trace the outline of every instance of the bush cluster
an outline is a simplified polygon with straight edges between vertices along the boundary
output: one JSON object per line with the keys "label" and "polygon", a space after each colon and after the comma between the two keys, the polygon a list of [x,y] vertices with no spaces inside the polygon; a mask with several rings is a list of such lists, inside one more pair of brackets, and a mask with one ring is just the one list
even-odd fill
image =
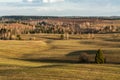
{"label": "bush cluster", "polygon": [[[100,49],[99,48],[96,52],[95,61],[95,63],[100,64],[106,63],[106,59],[103,55],[103,51]],[[89,63],[90,61],[90,55],[87,53],[81,53],[79,56],[79,62],[84,63]]]}
{"label": "bush cluster", "polygon": [[81,53],[79,57],[79,62],[84,63],[88,63],[89,61],[89,55],[86,53]]}

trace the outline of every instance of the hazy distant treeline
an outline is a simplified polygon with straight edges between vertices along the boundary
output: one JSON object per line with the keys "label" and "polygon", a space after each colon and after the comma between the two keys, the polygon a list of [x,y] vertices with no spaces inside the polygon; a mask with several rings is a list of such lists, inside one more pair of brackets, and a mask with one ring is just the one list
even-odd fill
{"label": "hazy distant treeline", "polygon": [[107,16],[109,17],[105,16],[65,16],[61,17],[57,16],[2,16],[1,18],[9,19],[22,20],[28,20],[33,19],[31,20],[42,19],[49,19],[60,18],[64,18],[77,19],[96,19],[109,20],[120,20],[120,16]]}

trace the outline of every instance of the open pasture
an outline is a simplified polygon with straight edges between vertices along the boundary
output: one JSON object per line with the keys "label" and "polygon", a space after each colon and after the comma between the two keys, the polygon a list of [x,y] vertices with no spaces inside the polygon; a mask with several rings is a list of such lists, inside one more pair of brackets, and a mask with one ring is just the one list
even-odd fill
{"label": "open pasture", "polygon": [[[95,34],[96,38],[94,39],[80,39],[80,35],[70,35],[70,40],[60,40],[60,35],[50,34],[36,34],[34,35],[22,35],[23,40],[1,40],[0,43],[0,80],[119,80],[120,78],[120,35],[116,36],[112,34]],[[102,49],[107,60],[107,64],[94,64],[94,59],[96,51],[100,48]],[[79,55],[85,52],[88,53],[90,57],[90,63],[87,64],[79,63]],[[30,40],[28,39],[34,36],[36,40]],[[83,35],[86,36],[88,35]]]}

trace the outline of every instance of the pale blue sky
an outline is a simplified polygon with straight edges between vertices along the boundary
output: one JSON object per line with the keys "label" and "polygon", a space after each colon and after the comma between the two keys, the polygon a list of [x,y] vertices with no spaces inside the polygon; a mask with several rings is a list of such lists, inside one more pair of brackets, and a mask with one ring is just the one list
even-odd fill
{"label": "pale blue sky", "polygon": [[7,15],[29,15],[46,16],[120,16],[120,0],[0,0],[0,16]]}

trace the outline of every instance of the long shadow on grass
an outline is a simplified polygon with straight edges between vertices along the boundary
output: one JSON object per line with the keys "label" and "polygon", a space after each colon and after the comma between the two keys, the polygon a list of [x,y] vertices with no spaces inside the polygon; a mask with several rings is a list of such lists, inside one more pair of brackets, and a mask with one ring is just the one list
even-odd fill
{"label": "long shadow on grass", "polygon": [[[93,41],[95,42],[91,41],[93,42],[89,41],[83,41],[79,43],[87,45],[92,45],[104,47],[111,48],[120,48],[120,45],[116,43],[109,43],[101,42],[97,42]],[[104,40],[105,42],[105,39]]]}
{"label": "long shadow on grass", "polygon": [[66,59],[61,57],[62,58],[58,58],[54,57],[56,58],[52,57],[48,58],[50,57],[47,58],[43,58],[35,59],[27,59],[23,58],[25,59],[21,58],[12,58],[12,59],[25,61],[34,62],[38,62],[51,63],[78,63],[78,61],[77,60],[73,60],[67,59],[67,56]]}
{"label": "long shadow on grass", "polygon": [[[73,64],[78,63],[79,63],[79,55],[86,52],[86,53],[91,54],[95,54],[96,52],[96,50],[80,50],[82,51],[77,51],[66,54],[68,55],[57,57],[48,57],[34,58],[30,58],[35,54],[31,55],[27,54],[26,56],[26,54],[24,55],[20,58],[15,58],[13,59],[26,61],[33,62],[38,62],[51,63],[73,63],[71,64],[75,63]],[[90,63],[91,63],[91,62],[90,61]]]}
{"label": "long shadow on grass", "polygon": [[[105,54],[103,54],[106,59],[106,64],[120,64],[120,58],[118,57],[120,55],[119,54],[120,51],[118,50],[103,50],[103,53]],[[95,57],[97,50],[82,50],[78,51],[72,52],[66,55],[68,57],[74,57],[79,58],[80,54],[88,53],[87,54],[89,55],[87,55],[89,58],[89,63],[94,63],[95,62],[94,58],[95,60]],[[117,55],[118,55],[118,56],[117,56],[113,56],[115,52],[116,54]]]}
{"label": "long shadow on grass", "polygon": [[104,41],[117,42],[115,43],[120,42],[120,39],[104,39]]}
{"label": "long shadow on grass", "polygon": [[96,50],[82,50],[78,51],[72,52],[66,55],[67,56],[78,56],[83,53],[92,54],[96,54]]}
{"label": "long shadow on grass", "polygon": [[[35,55],[34,54],[32,55],[27,54],[26,56],[26,54],[24,55],[20,58],[13,58],[11,59],[18,60],[27,61],[32,62],[36,62],[40,63],[38,62],[51,63],[69,63],[74,64],[79,62],[79,55],[83,53],[87,53],[90,58],[90,61],[88,62],[93,63],[94,61],[94,57],[96,53],[97,50],[79,50],[81,51],[77,51],[71,52],[64,56],[56,57],[43,57],[37,58],[33,58],[31,57]],[[109,60],[107,63],[113,64],[120,63],[120,61],[119,63],[120,59],[118,61],[118,58],[116,61],[116,57],[111,56],[106,56],[107,60]],[[110,50],[106,50],[102,51],[105,52],[103,53],[109,55],[111,53],[112,55],[114,51]],[[116,51],[114,52],[118,52],[120,51]],[[112,57],[113,59],[110,58]]]}
{"label": "long shadow on grass", "polygon": [[[65,56],[78,56],[83,53],[86,53],[91,55],[95,55],[97,51],[98,50],[81,50],[79,51],[75,51],[68,54]],[[119,55],[120,51],[120,50],[102,50],[104,54],[110,55],[108,54],[114,54],[114,53]]]}

